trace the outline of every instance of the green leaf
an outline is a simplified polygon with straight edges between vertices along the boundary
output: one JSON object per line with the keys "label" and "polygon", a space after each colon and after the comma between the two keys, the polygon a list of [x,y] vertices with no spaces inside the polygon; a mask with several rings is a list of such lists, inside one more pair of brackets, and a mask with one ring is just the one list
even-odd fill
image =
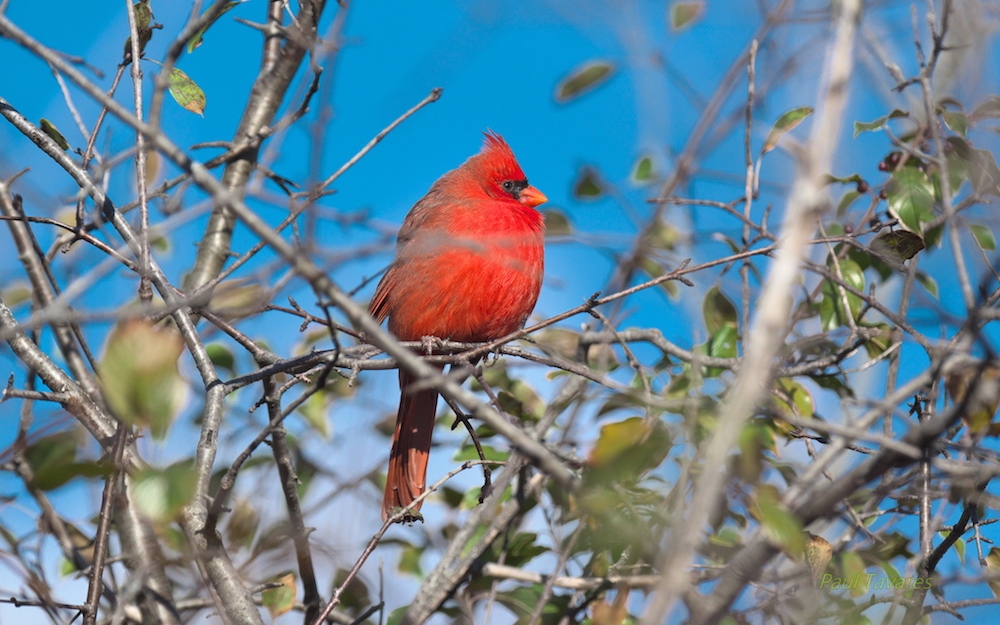
{"label": "green leaf", "polygon": [[229,515],[226,525],[226,534],[229,544],[245,548],[251,545],[260,523],[260,518],[253,504],[248,499],[242,498],[237,501]]}
{"label": "green leaf", "polygon": [[[183,71],[175,67],[171,71],[168,81],[168,90],[177,103],[186,109],[203,116],[207,101],[203,90]],[[163,64],[150,59],[154,63],[161,66]]]}
{"label": "green leaf", "polygon": [[[780,378],[777,383],[779,388],[788,399],[792,401],[792,407],[783,399],[778,400],[779,406],[783,406],[791,415],[797,414],[802,417],[806,418],[810,418],[815,414],[814,403],[811,393],[800,383],[791,378]],[[791,410],[793,405],[795,410]]]}
{"label": "green leaf", "polygon": [[[149,4],[142,2],[137,2],[133,6],[136,24],[136,31],[139,36],[139,52],[141,56],[146,46],[151,39],[153,30],[150,26],[152,19],[152,13]],[[131,35],[129,35],[125,42],[123,50],[124,58],[131,59],[132,48]]]}
{"label": "green leaf", "polygon": [[587,480],[600,482],[628,480],[633,481],[649,470],[659,465],[666,457],[671,446],[670,433],[661,421],[634,417],[622,421],[602,425],[598,439],[591,451],[588,462],[591,470],[587,472]]}
{"label": "green leaf", "polygon": [[116,415],[127,423],[149,429],[154,438],[163,438],[186,400],[187,387],[178,370],[178,360],[184,348],[184,342],[176,330],[168,327],[159,329],[146,320],[135,319],[119,323],[111,332],[100,367],[100,379],[105,398]]}
{"label": "green leaf", "polygon": [[39,125],[43,132],[56,142],[58,146],[65,151],[69,149],[69,143],[59,131],[56,126],[46,119],[42,118]]}
{"label": "green leaf", "polygon": [[886,351],[892,345],[892,332],[890,327],[884,322],[873,324],[861,324],[865,327],[869,329],[869,336],[864,345],[865,348],[870,358],[876,358]]}
{"label": "green leaf", "polygon": [[160,525],[169,523],[177,519],[194,494],[197,476],[191,460],[184,460],[169,466],[163,470],[147,467],[136,472],[132,483],[131,494],[139,510],[154,523]]}
{"label": "green leaf", "polygon": [[757,482],[763,468],[763,451],[775,452],[776,446],[776,440],[773,428],[768,424],[757,421],[748,423],[742,430],[738,442],[740,453],[735,457],[738,461],[734,467],[737,475],[743,480],[750,482]]}
{"label": "green leaf", "polygon": [[400,625],[409,607],[408,605],[404,605],[393,610],[386,619],[386,625]]}
{"label": "green leaf", "polygon": [[944,231],[944,223],[938,226],[930,229],[925,232],[923,237],[925,245],[929,248],[934,247],[940,248],[942,243],[942,239]]}
{"label": "green leaf", "polygon": [[[727,324],[722,326],[712,335],[708,344],[708,356],[720,358],[735,358],[737,355],[737,345],[738,335],[736,326]],[[710,372],[706,372],[706,377],[716,377],[721,371],[714,370]]]}
{"label": "green leaf", "polygon": [[[865,289],[865,279],[863,271],[859,265],[851,259],[847,258],[839,261],[839,266],[840,274],[847,285],[854,288],[857,291],[863,293]],[[852,314],[857,315],[860,311],[862,304],[861,298],[851,292],[847,292],[848,299]]]}
{"label": "green leaf", "polygon": [[985,565],[986,571],[989,575],[988,584],[995,597],[1000,598],[1000,548],[993,546],[985,559]]}
{"label": "green leaf", "polygon": [[502,559],[505,565],[520,567],[526,564],[539,555],[551,551],[547,547],[537,544],[538,535],[531,532],[520,532],[503,541],[497,541],[483,554],[482,559],[488,562],[495,562]]}
{"label": "green leaf", "polygon": [[891,113],[870,122],[855,122],[854,127],[854,139],[863,132],[879,130],[884,127],[888,120],[901,117],[908,117],[909,113],[896,108]]}
{"label": "green leaf", "polygon": [[529,400],[531,405],[525,405],[529,402],[524,402],[509,391],[501,390],[497,395],[498,403],[503,411],[510,415],[522,420],[537,420],[540,415],[532,410],[537,406],[541,403],[537,396]]}
{"label": "green leaf", "polygon": [[40,438],[27,446],[24,452],[25,459],[35,473],[45,470],[49,466],[62,464],[74,461],[79,444],[78,436],[73,431],[62,431]]}
{"label": "green leaf", "polygon": [[[966,550],[966,543],[961,540],[957,540],[954,544],[954,548],[959,561],[959,566],[964,568],[965,564]],[[941,532],[942,537],[946,537],[951,532],[945,531]]]}
{"label": "green leaf", "polygon": [[[664,269],[653,258],[647,257],[642,257],[639,262],[639,266],[649,277],[654,279],[659,277],[665,273]],[[679,294],[679,288],[676,282],[671,280],[667,280],[658,284],[664,290],[670,298],[676,298]]]}
{"label": "green leaf", "polygon": [[894,269],[876,255],[866,250],[862,250],[851,247],[848,256],[857,263],[864,270],[873,269],[877,271],[882,282],[886,280],[895,274]]}
{"label": "green leaf", "polygon": [[39,489],[45,491],[53,490],[65,484],[74,478],[78,477],[89,478],[103,476],[107,473],[104,467],[96,462],[72,462],[59,465],[51,465],[43,470],[35,473],[33,484]]}
{"label": "green leaf", "polygon": [[0,297],[9,308],[14,308],[22,303],[31,301],[33,293],[27,282],[20,280],[13,280],[8,282],[4,288],[0,289]]}
{"label": "green leaf", "polygon": [[996,243],[994,235],[988,227],[977,224],[968,224],[969,229],[981,249],[989,251],[994,251],[996,248]]}
{"label": "green leaf", "polygon": [[738,314],[735,305],[722,293],[717,284],[711,288],[706,294],[703,301],[703,315],[706,328],[710,334],[717,334],[725,325],[736,327],[738,323]]}
{"label": "green leaf", "polygon": [[32,470],[32,485],[42,491],[49,491],[60,487],[75,477],[94,477],[106,474],[105,469],[93,461],[75,462],[76,455],[80,442],[76,433],[68,431],[51,434],[29,444],[25,450],[25,459]]}
{"label": "green leaf", "polygon": [[422,570],[420,566],[420,558],[424,550],[414,545],[408,545],[401,551],[398,567],[399,571],[406,573],[411,573],[416,576],[422,576]]}
{"label": "green leaf", "polygon": [[[823,283],[822,290],[823,298],[820,303],[820,310],[821,324],[823,331],[829,331],[847,324],[847,314],[843,309],[841,291],[837,284],[831,281]],[[865,286],[865,280],[863,270],[858,263],[849,258],[839,260],[840,272],[845,284],[863,294]],[[845,294],[849,308],[849,314],[856,319],[863,305],[863,300],[852,292],[845,290]],[[831,271],[836,271],[832,260],[827,264]]]}
{"label": "green leaf", "polygon": [[700,18],[704,11],[705,3],[701,1],[689,1],[685,2],[675,2],[670,6],[669,13],[669,21],[671,29],[675,31],[681,31],[691,26],[696,20]]}
{"label": "green leaf", "polygon": [[969,162],[972,155],[972,148],[963,138],[952,136],[946,139],[945,151],[948,176],[951,192],[953,196],[957,194],[965,181],[969,178]]}
{"label": "green leaf", "polygon": [[268,293],[267,288],[258,283],[242,279],[234,279],[221,282],[213,291],[209,305],[211,311],[228,321],[238,320],[259,312],[266,302]]}
{"label": "green leaf", "polygon": [[836,213],[838,217],[842,217],[847,211],[847,210],[856,199],[862,196],[862,194],[855,190],[851,190],[845,192],[841,197],[837,204]]}
{"label": "green leaf", "polygon": [[805,106],[790,110],[779,117],[767,135],[761,154],[764,154],[774,149],[780,139],[784,134],[798,126],[807,116],[811,115],[813,111],[812,107]]}
{"label": "green leaf", "polygon": [[933,219],[934,193],[933,185],[925,173],[914,167],[903,167],[893,173],[887,188],[887,198],[890,213],[899,220],[904,228],[918,235],[922,234],[922,223]]}
{"label": "green leaf", "polygon": [[598,173],[595,169],[589,166],[582,166],[578,172],[576,181],[574,183],[572,191],[575,199],[580,200],[595,200],[600,198],[604,194],[602,184]]}
{"label": "green leaf", "polygon": [[235,357],[232,351],[227,347],[220,343],[210,343],[206,345],[206,351],[211,361],[217,368],[225,370],[231,375],[235,375]]}
{"label": "green leaf", "polygon": [[864,179],[857,173],[852,174],[852,175],[844,177],[838,177],[828,174],[825,176],[826,180],[826,184],[831,184],[835,182],[846,184],[850,183],[853,184],[864,182]]}
{"label": "green leaf", "polygon": [[986,99],[975,106],[971,115],[971,119],[996,118],[1000,118],[1000,96],[994,95],[989,95]]}
{"label": "green leaf", "polygon": [[634,183],[643,184],[656,181],[657,177],[654,156],[647,154],[640,157],[634,165],[630,177]]}
{"label": "green leaf", "polygon": [[965,138],[970,124],[968,117],[963,113],[956,111],[947,110],[942,112],[943,119],[948,128]]}
{"label": "green leaf", "polygon": [[969,165],[969,178],[976,192],[981,195],[991,195],[1000,197],[1000,173],[994,155],[987,150],[973,149]]}
{"label": "green leaf", "polygon": [[852,399],[855,397],[853,389],[844,382],[841,378],[834,375],[812,375],[811,378],[816,384],[822,388],[834,391],[841,399]]}
{"label": "green leaf", "polygon": [[801,521],[782,503],[776,489],[767,485],[759,487],[755,503],[759,512],[761,526],[770,539],[791,557],[802,558],[804,554],[806,541]]}
{"label": "green leaf", "polygon": [[660,220],[651,225],[643,235],[642,240],[643,245],[653,249],[668,251],[674,251],[678,242],[682,239],[682,235],[674,225],[665,220]]}
{"label": "green leaf", "polygon": [[555,98],[558,103],[564,104],[594,89],[609,79],[617,68],[612,62],[604,60],[593,60],[585,63],[572,70],[565,78],[560,81],[555,90]]}
{"label": "green leaf", "polygon": [[[171,239],[163,236],[155,236],[151,238],[150,245],[151,249],[157,252],[166,254],[170,251]],[[153,186],[151,183],[147,186]]]}
{"label": "green leaf", "polygon": [[923,239],[918,235],[906,230],[899,230],[882,233],[872,241],[871,248],[877,252],[895,259],[900,262],[908,260],[925,248]]}
{"label": "green leaf", "polygon": [[[461,447],[452,459],[457,462],[463,462],[467,460],[479,460],[480,458],[476,447],[472,444]],[[510,455],[510,451],[502,451],[488,445],[481,445],[486,460],[499,461],[504,461],[508,459]]]}
{"label": "green leaf", "polygon": [[554,209],[548,209],[543,212],[545,231],[545,237],[567,236],[573,233],[572,225],[567,215],[562,211]]}
{"label": "green leaf", "polygon": [[330,408],[334,398],[333,394],[324,389],[316,392],[307,399],[303,404],[298,407],[297,411],[303,416],[306,423],[325,440],[329,440],[331,432],[331,425],[329,417]]}
{"label": "green leaf", "polygon": [[[513,625],[528,625],[534,611],[538,605],[545,585],[538,584],[528,586],[518,586],[507,592],[501,592],[496,595],[499,602],[515,614],[518,618]],[[548,599],[543,608],[538,625],[555,625],[568,612],[571,595],[567,594],[555,594]]]}
{"label": "green leaf", "polygon": [[918,282],[923,285],[927,292],[934,296],[934,299],[940,299],[936,280],[925,273],[921,271],[918,271],[916,277]]}
{"label": "green leaf", "polygon": [[177,103],[186,109],[203,116],[207,101],[204,91],[190,77],[181,70],[175,67],[171,71],[168,82],[168,90]]}
{"label": "green leaf", "polygon": [[351,611],[349,613],[359,613],[363,611],[374,603],[369,589],[362,576],[353,576],[350,582],[346,581],[350,572],[347,568],[341,567],[336,570],[331,586],[333,588],[338,588],[347,583],[341,598],[341,602],[338,608]]}
{"label": "green leaf", "polygon": [[[198,30],[189,40],[187,46],[187,53],[189,54],[202,44],[204,35],[211,26],[224,14],[242,2],[231,1],[226,3],[216,16]],[[210,7],[206,12],[212,9]]]}
{"label": "green leaf", "polygon": [[[843,553],[841,557],[841,567],[844,579],[865,579],[866,566],[862,558],[856,553],[848,551]],[[850,588],[850,594],[854,597],[858,597],[867,593],[867,587],[863,584],[857,584]]]}
{"label": "green leaf", "polygon": [[149,4],[142,2],[138,2],[133,5],[137,31],[141,31],[148,28],[152,20],[152,13]]}

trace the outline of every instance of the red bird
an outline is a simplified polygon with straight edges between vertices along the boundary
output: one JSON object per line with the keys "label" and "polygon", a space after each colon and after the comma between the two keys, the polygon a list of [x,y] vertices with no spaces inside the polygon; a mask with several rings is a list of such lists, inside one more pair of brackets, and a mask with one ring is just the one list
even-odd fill
{"label": "red bird", "polygon": [[[543,276],[543,216],[533,208],[548,200],[541,192],[529,185],[510,147],[498,134],[488,131],[481,152],[438,179],[410,211],[399,231],[395,258],[378,285],[368,311],[379,322],[388,318],[388,330],[402,341],[417,341],[429,336],[463,342],[482,342],[497,339],[522,328],[537,300]],[[416,379],[401,368],[399,377],[401,396],[393,438],[382,512],[385,521],[397,507],[407,506],[424,491],[438,394],[433,389],[410,391]],[[419,517],[413,514],[402,521],[412,521]]]}

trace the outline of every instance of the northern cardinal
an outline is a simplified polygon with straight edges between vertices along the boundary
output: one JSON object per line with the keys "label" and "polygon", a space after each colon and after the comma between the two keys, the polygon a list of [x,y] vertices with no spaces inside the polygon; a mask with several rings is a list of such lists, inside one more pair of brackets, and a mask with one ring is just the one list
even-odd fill
{"label": "northern cardinal", "polygon": [[[521,329],[536,303],[543,277],[543,216],[533,208],[548,200],[541,192],[529,185],[510,147],[500,135],[487,131],[481,152],[442,176],[410,210],[399,231],[395,258],[378,285],[368,311],[379,323],[388,317],[388,330],[400,340],[417,341],[429,336],[463,342],[482,342],[499,338]],[[399,507],[407,506],[424,491],[438,395],[433,389],[410,390],[416,379],[401,368],[399,376],[401,395],[393,439],[382,509],[383,522]],[[412,513],[401,521],[409,522],[421,517]]]}

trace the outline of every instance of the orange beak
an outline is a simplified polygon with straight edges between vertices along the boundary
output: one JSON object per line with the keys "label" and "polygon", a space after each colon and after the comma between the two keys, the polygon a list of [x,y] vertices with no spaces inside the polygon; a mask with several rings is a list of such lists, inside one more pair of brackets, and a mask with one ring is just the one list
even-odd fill
{"label": "orange beak", "polygon": [[534,187],[530,185],[521,190],[517,200],[524,205],[533,208],[548,201],[546,196],[544,194]]}

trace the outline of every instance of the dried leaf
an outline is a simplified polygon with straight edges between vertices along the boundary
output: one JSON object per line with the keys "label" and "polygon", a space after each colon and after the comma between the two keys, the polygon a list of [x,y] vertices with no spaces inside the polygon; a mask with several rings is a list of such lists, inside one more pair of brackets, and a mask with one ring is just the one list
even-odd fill
{"label": "dried leaf", "polygon": [[805,553],[806,561],[813,579],[814,583],[818,584],[827,566],[832,558],[832,545],[823,537],[807,532],[806,531],[807,540]]}

